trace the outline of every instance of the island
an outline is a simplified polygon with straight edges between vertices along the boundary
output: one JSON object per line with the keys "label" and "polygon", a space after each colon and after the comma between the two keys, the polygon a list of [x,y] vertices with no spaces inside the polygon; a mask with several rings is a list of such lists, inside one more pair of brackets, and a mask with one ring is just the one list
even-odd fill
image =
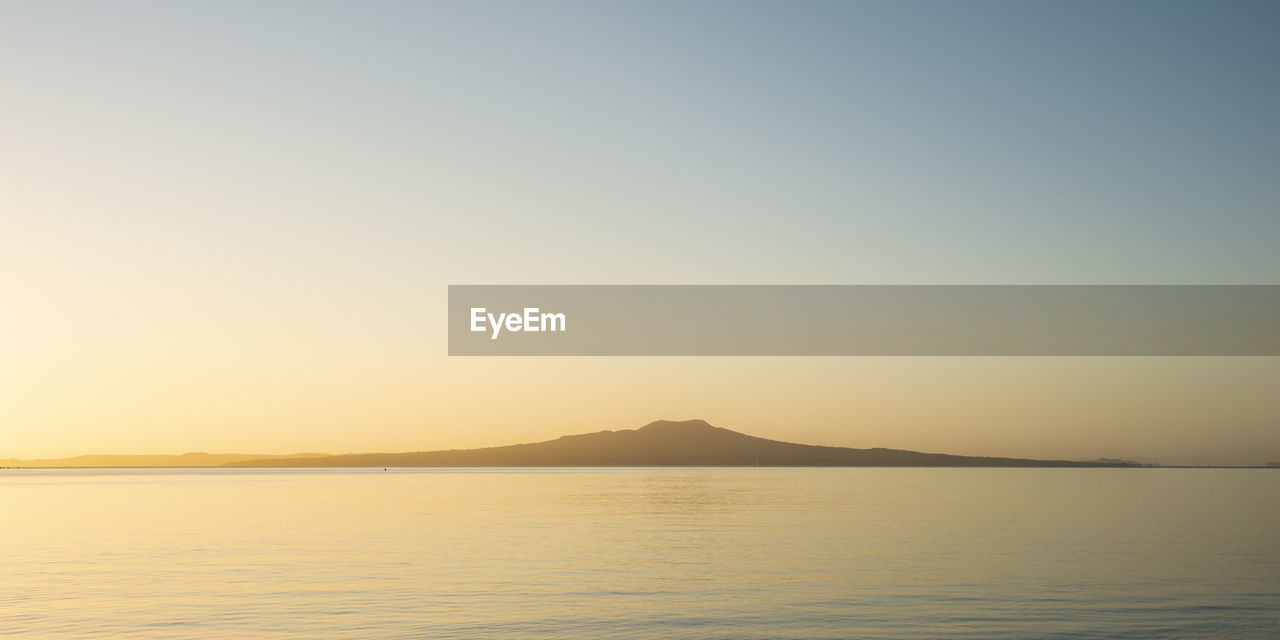
{"label": "island", "polygon": [[830,466],[975,467],[1118,467],[1141,466],[1133,462],[1100,460],[1091,462],[970,456],[881,448],[864,449],[800,444],[765,439],[714,426],[703,420],[668,421],[660,420],[639,428],[571,435],[548,441],[477,449],[392,453],[370,453],[228,461],[223,466],[321,467],[598,466]]}

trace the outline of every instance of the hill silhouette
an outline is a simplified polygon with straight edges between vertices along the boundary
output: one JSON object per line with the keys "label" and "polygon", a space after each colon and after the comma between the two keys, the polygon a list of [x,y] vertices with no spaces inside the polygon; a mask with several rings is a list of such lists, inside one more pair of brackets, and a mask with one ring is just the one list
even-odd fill
{"label": "hill silhouette", "polygon": [[634,430],[605,431],[566,436],[550,441],[478,449],[396,453],[347,454],[308,458],[270,459],[227,462],[226,466],[661,466],[920,466],[1011,467],[1105,467],[1126,465],[1107,462],[1080,462],[952,455],[880,448],[864,449],[797,444],[755,437],[711,425],[702,420],[672,421],[660,420]]}

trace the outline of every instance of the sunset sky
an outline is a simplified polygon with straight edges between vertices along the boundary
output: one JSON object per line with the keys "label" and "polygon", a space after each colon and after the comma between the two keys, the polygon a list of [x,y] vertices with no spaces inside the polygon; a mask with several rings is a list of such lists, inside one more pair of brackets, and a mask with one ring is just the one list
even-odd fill
{"label": "sunset sky", "polygon": [[808,443],[1031,457],[1171,457],[1228,450],[1280,456],[1280,358],[451,358],[446,355],[446,286],[465,284],[1280,284],[1280,4],[1273,2],[958,2],[332,3],[0,2],[0,352],[0,459],[107,453],[404,451],[503,444],[694,417],[753,435]]}

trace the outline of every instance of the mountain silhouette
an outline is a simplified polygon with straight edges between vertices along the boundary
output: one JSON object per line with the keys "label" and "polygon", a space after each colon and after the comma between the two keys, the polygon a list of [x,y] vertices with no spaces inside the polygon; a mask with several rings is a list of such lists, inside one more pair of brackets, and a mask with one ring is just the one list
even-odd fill
{"label": "mountain silhouette", "polygon": [[478,449],[396,453],[347,454],[308,458],[270,459],[227,462],[227,466],[548,466],[861,466],[1063,467],[1068,466],[1109,467],[1127,465],[1105,462],[1080,462],[952,455],[880,448],[864,449],[797,444],[755,437],[711,425],[702,420],[672,421],[660,420],[634,430],[605,431],[566,436],[550,441]]}

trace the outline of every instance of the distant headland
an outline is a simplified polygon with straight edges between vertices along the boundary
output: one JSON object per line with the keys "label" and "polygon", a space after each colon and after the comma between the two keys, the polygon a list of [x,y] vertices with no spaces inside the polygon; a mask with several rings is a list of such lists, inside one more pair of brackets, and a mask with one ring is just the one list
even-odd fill
{"label": "distant headland", "polygon": [[964,467],[1105,467],[1142,466],[1132,462],[1103,460],[1089,462],[952,455],[881,448],[864,449],[798,444],[760,438],[714,426],[702,420],[671,421],[660,420],[636,429],[569,435],[551,441],[475,449],[419,452],[354,454],[227,461],[222,466],[298,467],[539,466],[865,466]]}
{"label": "distant headland", "polygon": [[129,468],[152,467],[208,467],[219,466],[240,461],[259,461],[292,457],[307,458],[314,458],[326,455],[321,453],[303,453],[283,455],[191,452],[182,454],[94,454],[63,458],[25,459],[0,459],[0,468]]}
{"label": "distant headland", "polygon": [[28,460],[0,459],[0,468],[151,467],[362,467],[609,466],[695,466],[934,467],[1131,467],[1152,466],[1129,460],[1102,458],[1089,461],[1048,460],[958,455],[883,448],[863,449],[790,443],[747,435],[694,419],[681,421],[658,420],[639,428],[568,435],[549,441],[474,449],[392,453],[339,454],[307,453],[280,455],[199,452],[176,455],[88,455],[69,458]]}

